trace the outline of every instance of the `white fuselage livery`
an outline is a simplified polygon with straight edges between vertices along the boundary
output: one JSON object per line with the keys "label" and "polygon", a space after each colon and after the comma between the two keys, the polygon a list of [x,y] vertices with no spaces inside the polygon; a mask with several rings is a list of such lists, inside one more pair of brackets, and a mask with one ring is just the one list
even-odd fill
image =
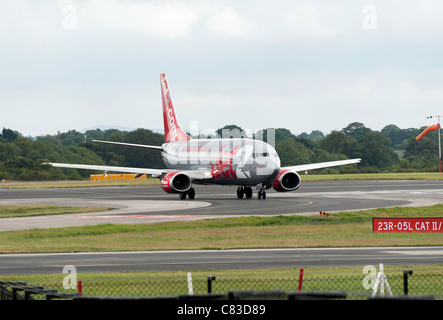
{"label": "white fuselage livery", "polygon": [[274,148],[270,145],[260,140],[246,139],[198,139],[200,140],[177,141],[164,144],[162,154],[163,160],[167,168],[184,171],[190,170],[199,171],[209,171],[211,174],[211,179],[205,179],[198,181],[202,183],[213,183],[227,185],[254,186],[261,184],[265,186],[271,185],[277,176],[280,170],[280,160]]}

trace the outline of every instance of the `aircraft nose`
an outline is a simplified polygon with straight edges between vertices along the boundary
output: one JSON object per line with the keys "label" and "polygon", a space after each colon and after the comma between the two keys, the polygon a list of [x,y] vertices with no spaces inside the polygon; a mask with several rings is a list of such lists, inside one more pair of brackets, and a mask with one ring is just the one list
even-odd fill
{"label": "aircraft nose", "polygon": [[274,165],[274,174],[276,174],[276,175],[280,172],[281,164],[280,159],[277,154],[276,158],[275,156]]}
{"label": "aircraft nose", "polygon": [[279,173],[280,171],[280,160],[278,156],[274,156],[276,157],[267,157],[265,161],[266,161],[265,168],[266,175],[270,178],[274,179]]}

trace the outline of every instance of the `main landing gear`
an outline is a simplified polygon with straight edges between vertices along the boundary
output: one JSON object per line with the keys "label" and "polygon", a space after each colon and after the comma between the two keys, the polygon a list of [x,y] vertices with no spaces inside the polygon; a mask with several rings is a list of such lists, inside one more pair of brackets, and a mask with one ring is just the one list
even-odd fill
{"label": "main landing gear", "polygon": [[265,200],[266,198],[266,191],[264,190],[259,190],[258,193],[258,199],[262,199]]}
{"label": "main landing gear", "polygon": [[251,198],[253,193],[253,192],[251,187],[238,187],[237,192],[237,197],[240,199],[244,197],[245,194],[246,196],[246,198]]}
{"label": "main landing gear", "polygon": [[[252,196],[253,192],[251,187],[243,187],[243,186],[237,188],[237,197],[240,199],[246,196],[246,198],[252,198]],[[261,188],[258,192],[258,199],[266,199],[266,191],[262,189]]]}
{"label": "main landing gear", "polygon": [[184,200],[188,196],[189,199],[194,199],[195,197],[195,189],[191,187],[187,192],[183,192],[179,194],[180,199]]}

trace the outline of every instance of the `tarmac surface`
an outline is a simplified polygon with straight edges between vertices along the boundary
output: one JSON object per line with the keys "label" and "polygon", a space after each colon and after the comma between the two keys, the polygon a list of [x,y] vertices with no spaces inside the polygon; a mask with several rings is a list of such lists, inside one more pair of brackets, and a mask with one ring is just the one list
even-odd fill
{"label": "tarmac surface", "polygon": [[358,248],[309,248],[275,249],[214,250],[162,251],[128,252],[71,253],[35,254],[8,254],[0,255],[0,274],[26,274],[37,273],[41,274],[62,273],[64,266],[71,265],[75,266],[77,273],[144,271],[174,271],[237,269],[284,268],[358,266],[372,265],[377,266],[382,263],[386,266],[390,265],[443,264],[443,247],[360,247]]}
{"label": "tarmac surface", "polygon": [[331,213],[339,211],[354,210],[394,206],[419,206],[443,203],[443,181],[334,181],[330,182],[304,182],[298,191],[282,193],[267,190],[267,200],[257,200],[256,191],[251,199],[236,199],[236,187],[220,186],[195,186],[197,197],[193,200],[180,200],[177,194],[167,194],[158,186],[79,188],[32,189],[0,189],[0,204],[40,204],[66,206],[99,206],[113,208],[107,211],[81,214],[0,219],[0,231],[19,230],[37,228],[90,225],[108,223],[150,223],[175,220],[187,220],[248,215],[275,215],[296,214],[300,215],[317,214],[321,211]]}

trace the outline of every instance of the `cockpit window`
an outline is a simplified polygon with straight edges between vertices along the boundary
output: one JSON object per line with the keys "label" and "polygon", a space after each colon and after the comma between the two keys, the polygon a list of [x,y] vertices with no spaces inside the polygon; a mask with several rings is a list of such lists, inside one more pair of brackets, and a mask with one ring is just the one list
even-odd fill
{"label": "cockpit window", "polygon": [[253,154],[254,158],[261,157],[267,157],[271,156],[271,154],[267,152],[263,152],[265,153],[255,153]]}

